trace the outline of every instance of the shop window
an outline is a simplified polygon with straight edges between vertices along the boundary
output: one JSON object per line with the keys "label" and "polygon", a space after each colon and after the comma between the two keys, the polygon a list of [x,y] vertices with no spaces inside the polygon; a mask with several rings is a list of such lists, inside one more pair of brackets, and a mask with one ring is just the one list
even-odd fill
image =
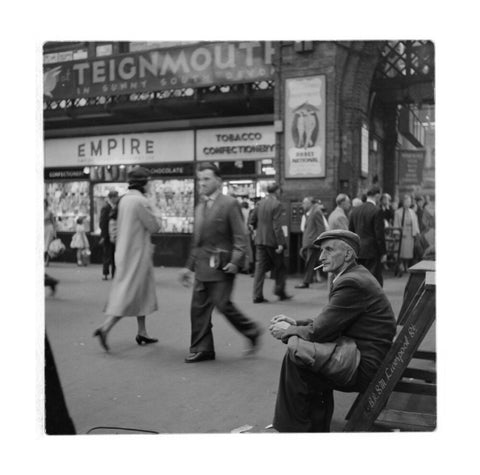
{"label": "shop window", "polygon": [[104,205],[106,201],[106,198],[109,192],[114,190],[118,192],[120,196],[124,195],[128,189],[128,185],[125,181],[125,183],[100,183],[93,185],[93,232],[96,234],[100,234],[100,228],[99,223],[101,210]]}
{"label": "shop window", "polygon": [[86,232],[91,230],[90,215],[89,182],[85,181],[74,181],[72,182],[54,182],[45,184],[45,193],[49,207],[55,217],[58,231],[75,232],[76,221],[79,217],[83,217]]}
{"label": "shop window", "polygon": [[147,197],[160,224],[160,233],[193,233],[194,211],[194,179],[166,179],[164,180],[153,180],[150,182]]}

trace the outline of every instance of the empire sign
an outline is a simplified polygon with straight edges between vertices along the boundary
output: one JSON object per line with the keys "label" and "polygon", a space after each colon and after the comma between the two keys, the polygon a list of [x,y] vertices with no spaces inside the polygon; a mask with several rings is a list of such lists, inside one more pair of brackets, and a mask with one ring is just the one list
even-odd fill
{"label": "empire sign", "polygon": [[271,79],[273,75],[273,45],[269,42],[223,42],[192,45],[125,54],[89,60],[71,61],[44,67],[44,96],[47,100],[108,95],[193,87],[202,87],[217,84],[244,83]]}

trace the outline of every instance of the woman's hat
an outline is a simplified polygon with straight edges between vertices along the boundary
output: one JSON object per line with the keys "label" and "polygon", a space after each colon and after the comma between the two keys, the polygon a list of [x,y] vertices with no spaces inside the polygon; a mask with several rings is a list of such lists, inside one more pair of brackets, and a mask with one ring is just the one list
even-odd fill
{"label": "woman's hat", "polygon": [[145,182],[149,180],[150,179],[150,175],[149,171],[145,168],[140,166],[137,166],[128,173],[128,182],[131,183]]}

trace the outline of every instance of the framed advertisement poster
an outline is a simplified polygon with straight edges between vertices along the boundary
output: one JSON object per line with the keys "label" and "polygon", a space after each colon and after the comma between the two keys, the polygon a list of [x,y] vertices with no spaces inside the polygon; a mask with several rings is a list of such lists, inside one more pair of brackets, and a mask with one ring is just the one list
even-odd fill
{"label": "framed advertisement poster", "polygon": [[285,178],[306,178],[325,177],[325,140],[326,118],[326,80],[324,75],[287,79],[285,83],[285,131],[284,135],[285,145]]}

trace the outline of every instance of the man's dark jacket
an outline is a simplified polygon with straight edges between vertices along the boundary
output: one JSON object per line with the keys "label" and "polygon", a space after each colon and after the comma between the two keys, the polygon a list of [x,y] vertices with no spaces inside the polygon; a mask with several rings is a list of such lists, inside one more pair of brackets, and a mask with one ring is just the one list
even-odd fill
{"label": "man's dark jacket", "polygon": [[102,207],[100,215],[99,224],[101,232],[101,236],[104,240],[105,244],[110,242],[109,229],[109,221],[112,210],[112,206],[108,202]]}
{"label": "man's dark jacket", "polygon": [[333,341],[342,336],[350,338],[354,340],[361,354],[361,360],[358,369],[357,386],[361,389],[365,389],[390,348],[396,331],[396,324],[392,308],[383,290],[373,276],[365,267],[354,263],[342,273],[333,284],[330,292],[328,305],[324,306],[317,318],[297,321],[297,326],[290,326],[282,339],[287,343],[290,336],[295,335],[305,340],[320,343]]}
{"label": "man's dark jacket", "polygon": [[360,246],[359,259],[368,259],[379,258],[386,253],[385,238],[385,229],[382,210],[369,201],[353,209],[350,216],[349,226],[349,230],[356,233],[360,238]]}
{"label": "man's dark jacket", "polygon": [[281,225],[281,217],[283,213],[283,206],[275,196],[269,195],[266,198],[262,199],[254,209],[250,218],[249,224],[256,230],[255,241],[255,245],[262,245],[276,248],[281,245],[285,248],[286,246],[286,240]]}

